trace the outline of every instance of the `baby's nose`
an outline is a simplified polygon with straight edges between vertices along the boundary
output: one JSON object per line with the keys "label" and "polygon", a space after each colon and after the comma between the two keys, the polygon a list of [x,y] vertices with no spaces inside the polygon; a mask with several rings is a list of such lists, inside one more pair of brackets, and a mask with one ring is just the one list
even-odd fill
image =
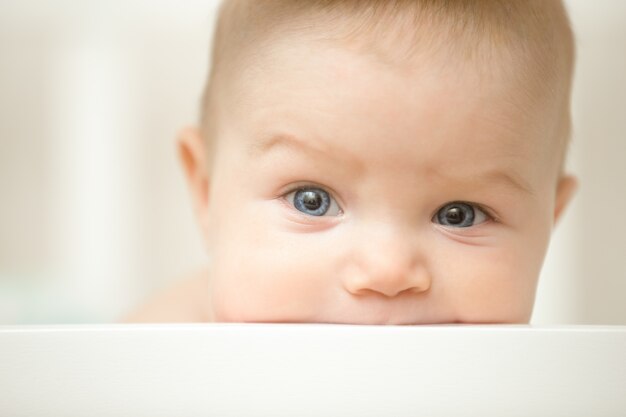
{"label": "baby's nose", "polygon": [[377,248],[373,247],[356,255],[344,271],[343,278],[343,284],[346,290],[355,295],[365,295],[369,293],[378,293],[390,298],[406,292],[421,293],[430,289],[431,279],[429,272],[424,263],[420,261],[419,255],[409,248],[405,247],[401,248],[393,245],[385,248]]}

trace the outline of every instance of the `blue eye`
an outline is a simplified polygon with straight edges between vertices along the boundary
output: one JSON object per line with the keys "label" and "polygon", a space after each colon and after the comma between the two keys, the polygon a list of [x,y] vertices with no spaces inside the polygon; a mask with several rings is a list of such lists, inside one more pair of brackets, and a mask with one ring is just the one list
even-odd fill
{"label": "blue eye", "polygon": [[285,197],[299,211],[312,216],[339,215],[341,211],[333,198],[324,189],[313,187],[304,187],[290,193]]}
{"label": "blue eye", "polygon": [[453,202],[444,206],[438,211],[433,220],[436,220],[441,225],[453,227],[468,227],[485,222],[488,218],[484,212],[478,208],[470,204],[461,202]]}

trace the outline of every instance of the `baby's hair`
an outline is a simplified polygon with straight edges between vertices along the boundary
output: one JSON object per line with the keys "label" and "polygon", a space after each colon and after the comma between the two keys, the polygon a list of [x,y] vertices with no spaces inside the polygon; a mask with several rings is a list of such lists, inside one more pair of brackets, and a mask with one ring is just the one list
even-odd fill
{"label": "baby's hair", "polygon": [[[554,135],[563,159],[570,134],[570,95],[574,56],[574,40],[565,8],[560,0],[224,0],[220,8],[214,38],[211,62],[212,66],[204,93],[200,119],[203,135],[212,147],[218,122],[214,112],[219,104],[216,98],[226,79],[238,74],[250,64],[255,54],[276,42],[304,36],[322,40],[338,41],[395,65],[422,55],[444,57],[439,62],[459,70],[467,67],[480,68],[482,79],[498,76],[507,76],[519,85],[520,96],[536,100],[557,97],[561,111],[555,126]],[[521,114],[526,110],[520,105]]]}

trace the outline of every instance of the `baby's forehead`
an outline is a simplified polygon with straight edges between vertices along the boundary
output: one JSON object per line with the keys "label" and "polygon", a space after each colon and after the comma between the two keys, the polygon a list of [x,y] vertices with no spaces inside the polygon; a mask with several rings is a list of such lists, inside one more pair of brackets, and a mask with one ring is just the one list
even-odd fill
{"label": "baby's forehead", "polygon": [[[290,49],[276,50],[265,58],[240,88],[239,101],[232,101],[227,98],[222,103],[229,103],[227,124],[234,126],[246,125],[250,127],[243,136],[255,136],[272,129],[284,129],[306,139],[318,137],[321,144],[352,145],[358,150],[364,147],[389,151],[395,142],[392,138],[423,138],[419,145],[423,155],[431,148],[441,146],[437,137],[444,134],[453,140],[445,142],[456,150],[472,135],[480,136],[481,141],[474,141],[472,145],[488,147],[525,144],[545,130],[537,121],[544,121],[545,111],[520,112],[511,95],[520,95],[515,86],[490,84],[486,85],[477,84],[471,76],[438,73],[426,76],[421,68],[415,72],[393,71],[374,63],[374,59],[355,52],[315,45],[308,48],[312,55],[308,61],[294,59]],[[527,118],[530,112],[536,119]],[[350,140],[359,135],[360,140]]]}
{"label": "baby's forehead", "polygon": [[[258,58],[289,44],[291,53],[306,65],[312,55],[311,45],[316,42],[346,48],[357,52],[390,69],[412,69],[415,63],[427,64],[432,73],[473,75],[486,83],[505,80],[517,86],[516,94],[510,96],[508,101],[518,106],[521,115],[527,110],[530,96],[536,102],[544,101],[546,94],[559,95],[565,125],[569,120],[569,92],[571,83],[572,41],[566,14],[560,2],[555,0],[495,2],[470,2],[380,0],[328,0],[321,2],[270,0],[259,2],[231,0],[223,4],[215,38],[212,75],[205,95],[205,109],[216,102],[215,91],[219,90],[225,94],[232,95],[245,84],[239,79],[235,82],[226,82],[242,72],[253,73],[258,70]],[[269,66],[280,67],[278,62],[269,62]],[[300,88],[306,85],[306,80],[301,80]],[[204,117],[212,117],[207,110]]]}
{"label": "baby's forehead", "polygon": [[[536,89],[503,71],[492,68],[485,70],[478,64],[449,64],[440,56],[427,56],[395,63],[380,60],[377,56],[334,42],[310,40],[282,40],[279,47],[269,48],[255,57],[254,65],[249,67],[232,87],[236,100],[224,100],[245,107],[244,112],[280,111],[282,118],[293,118],[288,113],[303,106],[310,112],[342,119],[347,122],[351,120],[374,121],[377,115],[382,123],[396,113],[404,113],[407,117],[416,112],[431,112],[433,117],[448,117],[451,124],[458,116],[471,112],[478,118],[489,118],[501,125],[506,125],[508,121],[528,118],[534,108],[545,107],[540,98],[528,99],[533,95],[541,96],[546,91]],[[362,119],[374,108],[374,119]],[[302,60],[303,52],[310,56]],[[437,109],[441,110],[441,115],[435,114]]]}
{"label": "baby's forehead", "polygon": [[458,2],[423,0],[329,0],[321,1],[265,0],[261,2],[242,0],[225,1],[221,10],[214,42],[212,74],[206,96],[208,102],[211,84],[218,80],[255,67],[255,59],[266,51],[291,42],[301,46],[300,50],[293,50],[294,55],[305,62],[311,54],[307,49],[311,40],[340,45],[373,57],[393,69],[425,61],[440,66],[432,70],[472,71],[486,80],[495,76],[505,76],[517,82],[526,92],[551,91],[568,92],[571,83],[572,51],[572,38],[563,6],[556,0],[513,0],[506,2]]}

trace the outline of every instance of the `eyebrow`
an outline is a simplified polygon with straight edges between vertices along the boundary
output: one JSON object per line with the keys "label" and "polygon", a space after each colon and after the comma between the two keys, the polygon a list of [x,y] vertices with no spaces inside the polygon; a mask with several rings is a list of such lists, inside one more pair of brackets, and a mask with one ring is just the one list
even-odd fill
{"label": "eyebrow", "polygon": [[488,172],[481,177],[496,182],[500,182],[511,186],[521,192],[525,193],[529,195],[534,195],[532,188],[522,179],[508,173],[504,171],[498,170]]}
{"label": "eyebrow", "polygon": [[285,149],[290,149],[314,156],[323,156],[332,159],[339,160],[352,166],[359,171],[363,169],[363,164],[358,158],[346,151],[338,148],[328,143],[320,141],[308,141],[294,135],[286,133],[278,133],[264,136],[257,140],[252,141],[249,146],[248,151],[252,157],[260,157],[276,150]]}
{"label": "eyebrow", "polygon": [[473,175],[472,175],[467,179],[458,179],[441,172],[437,170],[433,170],[433,175],[453,182],[464,183],[462,182],[471,183],[498,183],[512,188],[518,191],[532,196],[535,194],[530,186],[523,179],[516,175],[500,169],[493,169]]}

